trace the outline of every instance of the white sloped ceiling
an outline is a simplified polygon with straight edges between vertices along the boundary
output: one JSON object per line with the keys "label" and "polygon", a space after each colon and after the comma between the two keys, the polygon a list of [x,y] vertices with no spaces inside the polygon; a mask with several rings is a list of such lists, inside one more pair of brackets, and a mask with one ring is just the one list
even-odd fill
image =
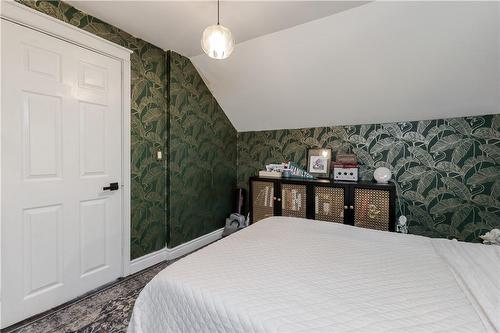
{"label": "white sloped ceiling", "polygon": [[202,54],[191,58],[237,130],[241,131],[388,122],[443,118],[494,113],[500,113],[500,4],[496,2],[373,2],[320,19],[243,42],[238,44],[232,56],[224,61],[213,60]]}
{"label": "white sloped ceiling", "polygon": [[[208,26],[216,23],[217,13],[217,0],[157,0],[153,1],[147,0],[67,0],[71,5],[100,19],[166,50],[172,50],[189,57],[202,53],[200,41],[203,30]],[[220,2],[220,14],[221,24],[229,26],[234,34],[237,43],[313,20],[331,15],[367,3],[367,1],[335,1],[267,0],[261,1],[225,0]]]}

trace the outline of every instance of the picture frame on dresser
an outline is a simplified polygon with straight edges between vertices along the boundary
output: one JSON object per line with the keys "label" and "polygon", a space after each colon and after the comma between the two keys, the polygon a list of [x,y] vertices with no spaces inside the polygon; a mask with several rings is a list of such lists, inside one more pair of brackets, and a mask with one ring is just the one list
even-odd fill
{"label": "picture frame on dresser", "polygon": [[321,148],[323,149],[308,149],[307,172],[316,177],[321,178],[329,178],[330,174],[331,163],[332,155],[332,149]]}

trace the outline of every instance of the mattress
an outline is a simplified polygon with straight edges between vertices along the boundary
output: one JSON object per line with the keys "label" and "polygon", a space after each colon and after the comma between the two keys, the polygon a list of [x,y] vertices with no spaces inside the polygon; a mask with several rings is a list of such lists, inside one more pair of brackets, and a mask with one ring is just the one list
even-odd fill
{"label": "mattress", "polygon": [[135,304],[128,333],[179,332],[475,332],[500,332],[500,247],[363,229],[346,225],[295,218],[273,217],[262,221],[202,249],[174,263],[158,274],[141,292]]}

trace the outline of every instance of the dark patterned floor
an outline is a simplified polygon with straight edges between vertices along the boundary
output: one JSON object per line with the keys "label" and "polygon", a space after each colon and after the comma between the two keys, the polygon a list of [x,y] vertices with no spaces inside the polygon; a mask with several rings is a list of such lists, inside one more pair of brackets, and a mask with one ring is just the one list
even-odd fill
{"label": "dark patterned floor", "polygon": [[3,333],[62,333],[70,332],[87,333],[102,332],[111,333],[126,332],[127,327],[131,314],[135,300],[142,289],[153,277],[170,263],[164,262],[126,278],[98,291],[92,293],[74,302],[68,304],[37,317],[1,331]]}

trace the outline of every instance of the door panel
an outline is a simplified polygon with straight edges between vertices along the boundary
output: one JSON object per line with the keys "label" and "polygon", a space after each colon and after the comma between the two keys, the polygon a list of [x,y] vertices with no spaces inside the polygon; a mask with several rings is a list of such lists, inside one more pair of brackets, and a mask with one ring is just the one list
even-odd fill
{"label": "door panel", "polygon": [[275,204],[275,183],[267,181],[251,181],[251,190],[252,210],[251,214],[252,224],[268,217],[274,216]]}
{"label": "door panel", "polygon": [[385,190],[358,188],[354,188],[354,225],[360,227],[386,231],[390,229],[390,191]]}
{"label": "door panel", "polygon": [[281,183],[281,216],[295,217],[306,218],[306,207],[307,197],[306,195],[307,189],[306,185],[291,184]]}
{"label": "door panel", "polygon": [[23,108],[22,121],[23,135],[24,171],[25,179],[30,179],[47,180],[61,177],[62,152],[61,147],[62,121],[61,123],[61,98],[57,96],[52,96],[27,92],[23,92]]}
{"label": "door panel", "polygon": [[344,187],[320,186],[314,186],[315,196],[315,219],[318,220],[340,223],[344,223],[346,214],[345,203],[347,194]]}
{"label": "door panel", "polygon": [[106,145],[105,138],[106,125],[105,121],[106,117],[106,113],[105,107],[80,101],[80,151],[81,173],[82,177],[95,176],[104,176],[106,172],[105,160],[106,156]]}
{"label": "door panel", "polygon": [[62,271],[63,267],[62,236],[63,238],[62,225],[62,212],[61,205],[53,205],[44,207],[25,209],[23,213],[24,217],[24,268],[25,272],[24,279],[24,298],[30,298],[56,288],[60,288],[63,284]]}
{"label": "door panel", "polygon": [[6,326],[60,304],[117,278],[121,275],[122,232],[121,191],[104,191],[103,187],[112,182],[121,182],[121,63],[114,59],[98,54],[36,31],[2,20],[2,119],[2,191],[9,194],[2,197],[2,325]]}
{"label": "door panel", "polygon": [[94,273],[99,270],[107,268],[107,262],[106,254],[107,250],[106,245],[107,240],[106,219],[106,199],[98,199],[94,200],[89,200],[80,203],[80,239],[81,271],[81,277]]}
{"label": "door panel", "polygon": [[51,51],[44,48],[38,47],[33,45],[25,44],[24,47],[24,54],[26,61],[26,68],[27,72],[34,74],[36,76],[40,76],[45,79],[53,79],[58,82],[60,81],[61,77],[61,55],[57,53]]}

